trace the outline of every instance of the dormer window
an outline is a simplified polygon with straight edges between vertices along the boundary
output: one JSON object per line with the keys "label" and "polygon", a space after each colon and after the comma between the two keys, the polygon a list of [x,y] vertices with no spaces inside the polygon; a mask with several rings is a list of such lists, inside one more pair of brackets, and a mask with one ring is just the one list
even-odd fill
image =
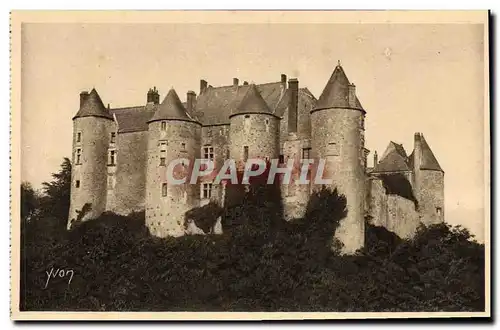
{"label": "dormer window", "polygon": [[161,129],[162,131],[166,131],[166,121],[162,121],[161,124]]}

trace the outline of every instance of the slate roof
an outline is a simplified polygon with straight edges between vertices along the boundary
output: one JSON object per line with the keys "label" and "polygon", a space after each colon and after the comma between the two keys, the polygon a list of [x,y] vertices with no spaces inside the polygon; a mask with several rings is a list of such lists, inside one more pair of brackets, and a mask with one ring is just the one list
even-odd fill
{"label": "slate roof", "polygon": [[[326,85],[313,111],[316,110],[332,108],[352,108],[349,104],[348,100],[349,88],[350,83],[343,69],[340,65],[337,65]],[[364,111],[364,110],[358,98],[356,97],[354,109],[360,110]]]}
{"label": "slate roof", "polygon": [[118,124],[118,132],[121,133],[145,131],[149,128],[147,123],[151,118],[156,110],[158,105],[152,106],[140,106],[120,108],[111,109],[111,113],[115,116]]}
{"label": "slate roof", "polygon": [[[209,87],[202,94],[198,96],[196,104],[195,116],[205,125],[229,124],[229,118],[232,114],[236,113],[239,106],[251,85],[232,86],[213,87]],[[282,96],[282,86],[281,82],[275,82],[271,83],[254,85],[271,112],[273,113]]]}
{"label": "slate roof", "polygon": [[403,146],[392,141],[391,141],[383,154],[379,163],[374,166],[373,172],[392,172],[407,171],[412,170],[408,163],[408,158],[405,151]]}
{"label": "slate roof", "polygon": [[77,118],[93,116],[98,117],[102,117],[110,119],[113,119],[112,115],[104,105],[97,91],[93,88],[82,105],[77,113],[73,118],[73,119]]}
{"label": "slate roof", "polygon": [[[275,109],[274,114],[279,117],[283,117],[284,114],[287,108],[289,103],[290,91],[291,90],[287,89],[281,100],[279,102]],[[309,89],[305,87],[303,88],[299,88],[299,102],[298,107],[301,103],[300,100],[305,98],[310,99],[313,103],[317,102],[317,100],[314,96],[309,90]]]}
{"label": "slate roof", "polygon": [[161,120],[174,120],[193,121],[197,121],[190,116],[189,116],[183,104],[180,100],[177,94],[174,89],[170,89],[166,96],[162,102],[157,108],[153,115],[148,122],[151,122]]}
{"label": "slate roof", "polygon": [[[444,172],[439,164],[437,160],[422,134],[419,134],[420,143],[421,147],[421,153],[420,158],[421,160],[420,169],[425,170],[432,170]],[[414,163],[414,151],[409,157],[408,163],[412,168]]]}
{"label": "slate roof", "polygon": [[254,84],[251,84],[247,90],[247,91],[240,103],[232,113],[230,116],[237,115],[235,114],[256,113],[273,114],[273,112],[271,111]]}
{"label": "slate roof", "polygon": [[[186,102],[180,102],[184,110],[180,112],[180,119],[186,119],[183,112],[188,116],[189,120],[197,120],[204,125],[212,125],[229,124],[229,117],[238,111],[238,108],[249,90],[250,85],[244,85],[232,86],[212,87],[208,87],[206,91],[197,97],[192,118],[186,113]],[[118,133],[144,131],[148,130],[148,121],[155,120],[160,120],[154,118],[156,110],[161,106],[154,104],[146,105],[110,109],[110,117],[114,115],[118,124]],[[288,88],[283,94],[281,81],[262,84],[255,84],[255,89],[257,90],[267,106],[268,112],[280,117],[282,116],[288,105]],[[316,100],[310,91],[306,88],[299,88],[299,98],[306,97],[313,100],[315,103]],[[176,100],[171,104],[175,109],[174,116],[180,108],[179,104]]]}

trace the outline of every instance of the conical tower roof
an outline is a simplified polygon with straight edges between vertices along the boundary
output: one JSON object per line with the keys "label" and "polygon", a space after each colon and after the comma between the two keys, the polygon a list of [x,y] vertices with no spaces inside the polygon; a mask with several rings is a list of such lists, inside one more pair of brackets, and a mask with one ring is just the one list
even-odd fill
{"label": "conical tower roof", "polygon": [[161,120],[175,120],[190,121],[197,122],[193,118],[189,116],[186,110],[174,89],[170,89],[166,96],[162,102],[158,107],[151,119],[147,122],[151,122]]}
{"label": "conical tower roof", "polygon": [[256,113],[260,113],[273,115],[272,111],[269,108],[262,96],[256,88],[255,84],[250,84],[246,93],[236,110],[231,116],[239,114]]}
{"label": "conical tower roof", "polygon": [[97,91],[93,88],[92,90],[86,98],[76,115],[72,119],[83,117],[90,117],[88,116],[101,117],[111,119],[113,119],[113,117],[108,110],[104,105]]}
{"label": "conical tower roof", "polygon": [[[314,110],[318,110],[332,108],[354,108],[349,105],[349,87],[350,83],[343,69],[339,63],[333,72],[315,106]],[[356,109],[364,111],[364,110],[357,97],[356,97],[355,101],[355,105],[354,109]]]}
{"label": "conical tower roof", "polygon": [[[420,167],[421,170],[432,170],[444,172],[438,162],[431,149],[424,138],[423,134],[419,134],[420,144],[420,153],[421,151],[420,160],[421,160]],[[414,152],[410,155],[409,159],[409,163],[413,166],[414,162],[414,157],[415,149]]]}

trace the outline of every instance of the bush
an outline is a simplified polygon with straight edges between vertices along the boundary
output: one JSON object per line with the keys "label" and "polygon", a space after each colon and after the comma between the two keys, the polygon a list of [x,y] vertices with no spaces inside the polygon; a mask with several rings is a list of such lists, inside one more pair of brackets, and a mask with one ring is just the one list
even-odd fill
{"label": "bush", "polygon": [[[285,223],[280,216],[280,203],[271,199],[258,199],[259,188],[243,193],[241,201],[225,212],[225,234],[161,239],[150,236],[145,226],[143,213],[136,213],[127,217],[106,213],[99,218],[81,223],[73,229],[54,236],[43,234],[45,225],[53,220],[41,218],[26,224],[26,241],[22,246],[21,309],[37,311],[311,311],[484,311],[484,246],[472,241],[467,230],[442,224],[420,229],[414,239],[403,240],[382,228],[367,226],[367,245],[355,256],[342,256],[335,252],[332,237],[339,222],[346,214],[344,197],[325,189],[312,196],[305,218],[292,223]],[[73,270],[74,276],[69,284],[69,276],[51,278],[46,288],[47,274],[51,269]],[[277,192],[267,191],[272,197]]]}

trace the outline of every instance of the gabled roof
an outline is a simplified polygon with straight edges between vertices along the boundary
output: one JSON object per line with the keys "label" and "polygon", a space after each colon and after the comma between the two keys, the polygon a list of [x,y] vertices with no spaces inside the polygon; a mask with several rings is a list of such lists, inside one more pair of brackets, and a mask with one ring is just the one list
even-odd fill
{"label": "gabled roof", "polygon": [[[437,160],[422,134],[419,134],[420,146],[421,153],[420,157],[421,161],[420,165],[420,169],[425,170],[432,170],[444,172],[439,164]],[[414,155],[415,149],[414,152],[410,155],[409,159],[409,163],[413,167],[414,161]]]}
{"label": "gabled roof", "polygon": [[408,164],[408,159],[405,151],[403,146],[392,141],[391,141],[383,154],[379,163],[374,166],[373,172],[393,172],[408,171],[411,169]]}
{"label": "gabled roof", "polygon": [[250,84],[245,95],[235,110],[231,115],[232,116],[239,114],[254,113],[272,114],[272,113],[267,104],[264,100],[254,84]]}
{"label": "gabled roof", "polygon": [[148,131],[148,122],[154,114],[158,106],[157,104],[150,106],[140,106],[120,108],[111,109],[111,113],[115,116],[118,126],[118,132],[122,133],[144,131]]}
{"label": "gabled roof", "polygon": [[337,65],[326,85],[318,101],[314,110],[326,109],[331,108],[352,108],[364,111],[362,106],[357,97],[356,96],[355,103],[355,107],[350,107],[348,98],[349,92],[349,87],[350,83],[343,69],[340,65]]}
{"label": "gabled roof", "polygon": [[[279,117],[282,118],[285,113],[289,105],[290,91],[291,90],[287,89],[284,95],[279,102],[275,109],[274,114]],[[310,102],[314,105],[317,101],[313,94],[310,92],[308,88],[304,87],[305,88],[299,88],[299,93],[298,97],[299,97],[298,107],[300,107],[303,103],[304,102]],[[308,100],[310,101],[305,101]]]}
{"label": "gabled roof", "polygon": [[94,87],[88,95],[77,113],[72,119],[92,116],[97,117],[101,117],[111,119],[113,119],[112,115],[104,105],[97,91],[96,91]]}
{"label": "gabled roof", "polygon": [[197,122],[190,116],[189,116],[185,108],[174,89],[170,89],[162,103],[158,106],[154,114],[148,122],[151,122],[161,120],[175,120],[190,121]]}
{"label": "gabled roof", "polygon": [[[198,96],[196,103],[195,116],[205,125],[229,124],[229,118],[232,114],[236,113],[238,108],[246,94],[250,85],[232,86],[212,87],[208,87],[203,93]],[[279,103],[283,93],[281,82],[273,82],[271,83],[259,84],[255,86],[258,91],[270,110],[273,111]]]}

